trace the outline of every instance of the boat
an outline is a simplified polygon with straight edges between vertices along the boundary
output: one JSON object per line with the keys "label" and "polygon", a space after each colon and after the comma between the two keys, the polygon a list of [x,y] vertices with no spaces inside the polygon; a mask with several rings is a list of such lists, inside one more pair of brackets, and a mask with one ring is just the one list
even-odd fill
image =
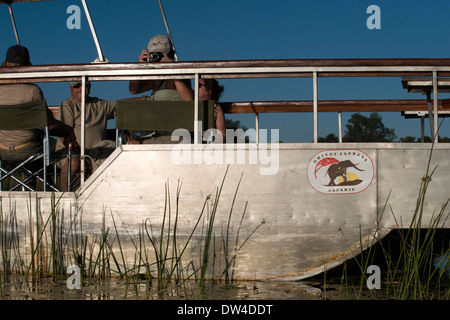
{"label": "boat", "polygon": [[[2,221],[12,221],[4,227],[17,246],[7,249],[9,255],[17,253],[25,267],[31,263],[36,242],[48,244],[46,254],[51,257],[52,232],[57,226],[59,241],[68,247],[66,266],[77,263],[75,257],[87,246],[100,253],[102,244],[93,241],[111,236],[110,247],[116,254],[110,254],[112,270],[145,268],[148,261],[154,261],[156,248],[148,241],[163,242],[169,237],[175,244],[176,256],[188,270],[199,270],[209,256],[207,277],[227,274],[238,280],[296,281],[309,278],[341,265],[377,243],[394,230],[411,227],[450,229],[449,212],[445,205],[449,199],[448,181],[450,177],[450,144],[437,142],[424,143],[318,143],[318,116],[319,112],[372,111],[390,110],[431,120],[433,137],[438,133],[438,119],[450,110],[448,101],[438,99],[438,93],[447,90],[450,73],[450,59],[316,59],[280,60],[201,61],[151,64],[107,62],[70,65],[42,65],[0,70],[0,83],[99,81],[184,78],[192,80],[196,89],[200,78],[221,79],[295,77],[309,78],[312,82],[313,97],[311,101],[239,101],[221,103],[226,113],[255,113],[255,129],[250,131],[257,140],[246,143],[205,144],[198,138],[191,144],[169,145],[136,145],[120,144],[106,161],[73,192],[54,192],[0,191]],[[319,101],[317,93],[320,77],[400,77],[406,90],[423,90],[428,99]],[[270,136],[258,127],[258,115],[273,112],[307,112],[313,114],[315,140],[311,143],[279,143],[275,130]],[[426,193],[418,218],[417,201],[425,188]],[[195,123],[195,137],[199,136],[199,126]],[[198,89],[196,95],[194,106],[198,104]]]}

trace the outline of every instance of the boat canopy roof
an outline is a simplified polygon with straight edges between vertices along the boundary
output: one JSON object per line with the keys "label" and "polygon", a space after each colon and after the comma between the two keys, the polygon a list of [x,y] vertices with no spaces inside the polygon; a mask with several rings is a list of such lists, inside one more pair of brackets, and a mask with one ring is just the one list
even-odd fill
{"label": "boat canopy roof", "polygon": [[0,1],[0,4],[10,4],[15,3],[32,2],[49,1],[55,1],[53,0],[3,0],[5,1]]}

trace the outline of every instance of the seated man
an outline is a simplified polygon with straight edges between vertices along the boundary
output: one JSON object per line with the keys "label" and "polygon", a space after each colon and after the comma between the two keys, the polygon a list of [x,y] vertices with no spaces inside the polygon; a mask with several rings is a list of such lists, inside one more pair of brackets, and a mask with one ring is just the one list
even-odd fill
{"label": "seated man", "polygon": [[[115,142],[111,140],[106,140],[107,125],[107,121],[116,117],[116,102],[102,100],[96,97],[89,97],[91,85],[88,81],[86,84],[85,121],[85,153],[91,161],[87,161],[86,166],[88,172],[96,169],[115,149]],[[78,140],[81,141],[81,109],[82,91],[81,82],[70,82],[71,97],[61,103],[57,117],[59,120],[73,129]],[[64,159],[58,164],[61,168],[63,190],[67,189],[68,183],[68,162]],[[72,157],[71,168],[71,177],[75,179],[80,170],[80,161],[78,157]],[[57,150],[63,149],[62,143],[57,143]]]}
{"label": "seated man", "polygon": [[[42,131],[38,129],[33,130],[0,130],[0,159],[7,161],[14,162],[22,161],[32,155],[42,151]],[[25,103],[43,100],[44,96],[40,88],[34,84],[2,84],[0,87],[0,105],[17,105]],[[66,148],[79,148],[74,132],[72,128],[55,119],[51,111],[48,108],[48,126],[51,134],[61,137],[61,145]],[[29,53],[27,48],[19,45],[9,47],[5,60],[2,64],[2,67],[15,67],[31,65]]]}

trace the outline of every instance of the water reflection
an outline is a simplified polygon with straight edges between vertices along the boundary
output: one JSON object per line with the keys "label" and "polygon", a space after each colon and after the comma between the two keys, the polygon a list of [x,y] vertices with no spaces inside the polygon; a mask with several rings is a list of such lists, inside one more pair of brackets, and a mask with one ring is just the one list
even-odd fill
{"label": "water reflection", "polygon": [[16,275],[9,275],[7,279],[2,279],[0,295],[1,300],[195,300],[199,299],[210,300],[310,300],[321,299],[321,290],[300,282],[237,282],[230,286],[211,282],[206,285],[203,293],[199,293],[198,283],[191,281],[182,286],[167,289],[162,292],[158,292],[155,287],[144,282],[133,282],[122,279],[84,279],[80,289],[68,289],[66,280],[48,278],[40,279],[34,282],[24,276]]}
{"label": "water reflection", "polygon": [[[42,278],[34,282],[30,279],[19,275],[9,275],[5,278],[0,275],[0,300],[76,300],[80,301],[93,300],[179,300],[277,300],[281,301],[292,300],[389,300],[396,299],[395,295],[386,291],[388,283],[384,281],[382,290],[370,290],[360,287],[361,283],[359,277],[346,279],[344,284],[340,278],[328,279],[311,279],[307,281],[291,282],[272,282],[250,281],[235,282],[231,285],[218,284],[214,282],[208,282],[200,293],[198,282],[189,281],[184,284],[167,288],[159,292],[155,283],[151,284],[144,281],[129,281],[117,278],[99,279],[83,279],[81,289],[68,289],[66,279]],[[446,282],[445,285],[436,285],[430,281],[426,299],[439,300],[448,300],[450,292],[450,282]]]}

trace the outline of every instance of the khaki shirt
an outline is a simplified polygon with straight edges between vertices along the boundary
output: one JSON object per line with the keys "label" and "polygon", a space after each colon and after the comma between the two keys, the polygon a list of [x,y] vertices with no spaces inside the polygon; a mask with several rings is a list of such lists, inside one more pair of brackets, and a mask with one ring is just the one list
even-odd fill
{"label": "khaki shirt", "polygon": [[[99,99],[95,97],[89,97],[86,99],[85,122],[85,149],[87,150],[91,148],[99,142],[106,139],[107,120],[114,119],[116,115],[116,101],[107,101]],[[61,103],[56,119],[61,121],[74,129],[75,136],[81,147],[81,106],[70,97]],[[63,148],[63,144],[58,140],[57,149]]]}
{"label": "khaki shirt", "polygon": [[[43,93],[37,85],[31,84],[5,84],[0,86],[0,105],[16,105],[40,100],[44,99]],[[39,134],[39,130],[0,130],[0,142],[3,146],[12,147],[40,140]]]}

